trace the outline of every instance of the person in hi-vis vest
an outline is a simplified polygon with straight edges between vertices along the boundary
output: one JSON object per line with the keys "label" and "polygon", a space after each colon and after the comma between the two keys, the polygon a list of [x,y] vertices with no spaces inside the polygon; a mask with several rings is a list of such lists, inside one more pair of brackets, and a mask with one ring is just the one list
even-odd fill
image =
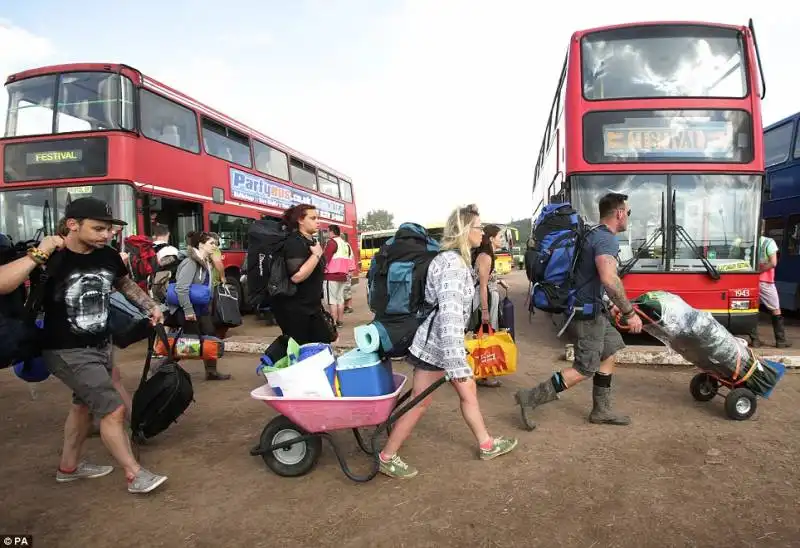
{"label": "person in hi-vis vest", "polygon": [[350,246],[341,237],[341,232],[338,226],[333,224],[329,226],[329,231],[333,236],[327,243],[324,254],[325,258],[324,288],[325,298],[332,316],[336,322],[337,327],[342,327],[344,312],[344,291],[349,272],[354,269],[354,260]]}

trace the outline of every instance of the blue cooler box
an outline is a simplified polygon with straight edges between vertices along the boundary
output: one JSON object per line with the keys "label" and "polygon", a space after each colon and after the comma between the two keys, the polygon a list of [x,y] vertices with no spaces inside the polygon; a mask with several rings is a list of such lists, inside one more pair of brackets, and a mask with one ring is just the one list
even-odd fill
{"label": "blue cooler box", "polygon": [[392,362],[388,359],[382,361],[376,352],[366,353],[357,348],[344,354],[337,359],[336,372],[342,397],[371,397],[382,396],[393,393],[395,389],[393,377]]}

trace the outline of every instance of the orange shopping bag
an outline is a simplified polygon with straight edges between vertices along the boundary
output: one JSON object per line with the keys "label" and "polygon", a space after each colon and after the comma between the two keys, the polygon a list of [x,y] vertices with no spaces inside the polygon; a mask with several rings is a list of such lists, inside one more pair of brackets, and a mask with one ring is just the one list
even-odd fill
{"label": "orange shopping bag", "polygon": [[488,334],[484,334],[482,325],[474,338],[464,339],[467,351],[467,361],[473,370],[474,377],[478,379],[487,377],[507,375],[516,372],[517,356],[517,347],[508,331],[495,331],[488,325]]}

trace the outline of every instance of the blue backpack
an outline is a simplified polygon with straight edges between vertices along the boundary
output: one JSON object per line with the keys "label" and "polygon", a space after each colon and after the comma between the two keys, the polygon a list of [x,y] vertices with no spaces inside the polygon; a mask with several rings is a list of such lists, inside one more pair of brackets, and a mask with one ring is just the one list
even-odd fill
{"label": "blue backpack", "polygon": [[412,342],[417,329],[436,307],[425,302],[425,285],[429,265],[439,252],[440,248],[439,243],[431,237],[423,226],[415,223],[402,223],[394,236],[387,241],[373,257],[367,274],[368,288],[368,304],[374,315],[372,325],[377,328],[380,338],[380,349],[386,357],[399,357],[405,355]]}
{"label": "blue backpack", "polygon": [[536,309],[553,313],[573,313],[573,306],[577,289],[574,285],[576,268],[579,262],[586,236],[597,227],[589,227],[568,201],[546,205],[533,224],[532,233],[532,244],[525,253],[526,273],[532,285],[530,295],[529,311],[533,314]]}

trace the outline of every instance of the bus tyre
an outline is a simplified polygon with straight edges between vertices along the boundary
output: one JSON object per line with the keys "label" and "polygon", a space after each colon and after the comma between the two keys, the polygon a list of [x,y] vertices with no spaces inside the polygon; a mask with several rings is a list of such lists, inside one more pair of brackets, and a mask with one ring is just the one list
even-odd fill
{"label": "bus tyre", "polygon": [[757,399],[753,392],[746,388],[737,388],[730,391],[725,398],[725,411],[729,418],[741,421],[749,419],[755,414],[757,407]]}
{"label": "bus tyre", "polygon": [[690,384],[690,391],[694,399],[700,402],[706,402],[711,400],[717,395],[719,387],[718,381],[706,373],[699,373],[693,377]]}

